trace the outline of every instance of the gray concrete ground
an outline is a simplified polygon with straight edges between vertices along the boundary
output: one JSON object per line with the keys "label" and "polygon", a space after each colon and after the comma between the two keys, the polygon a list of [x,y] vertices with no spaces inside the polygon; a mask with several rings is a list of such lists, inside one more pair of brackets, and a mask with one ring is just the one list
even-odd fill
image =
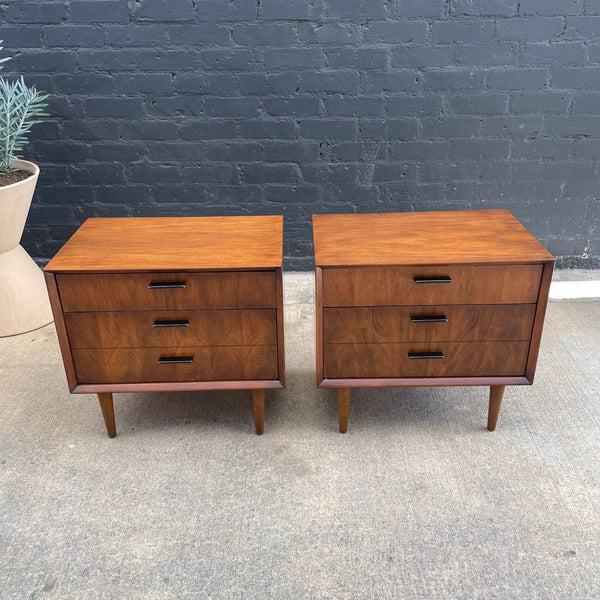
{"label": "gray concrete ground", "polygon": [[497,432],[486,432],[487,392],[481,388],[430,388],[358,390],[353,393],[348,434],[337,433],[335,392],[314,387],[314,316],[310,277],[286,277],[287,390],[268,393],[265,436],[254,436],[249,394],[242,392],[123,394],[115,397],[119,437],[107,438],[96,396],[69,396],[53,325],[18,337],[0,339],[0,598],[133,598],[156,599],[185,598],[238,599],[586,598],[600,598],[599,456],[600,302],[550,302],[535,386],[507,388]]}
{"label": "gray concrete ground", "polygon": [[588,269],[562,269],[560,270],[556,269],[553,274],[553,281],[577,281],[596,280],[600,279],[600,275],[598,270]]}

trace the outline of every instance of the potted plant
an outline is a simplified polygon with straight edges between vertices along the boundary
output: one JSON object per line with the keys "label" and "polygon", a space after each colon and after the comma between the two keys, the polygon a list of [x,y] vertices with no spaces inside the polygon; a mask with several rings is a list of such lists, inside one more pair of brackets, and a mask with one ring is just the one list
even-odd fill
{"label": "potted plant", "polygon": [[21,238],[40,170],[36,164],[18,158],[26,141],[32,126],[43,117],[47,95],[27,86],[22,76],[11,83],[0,76],[0,336],[12,335],[32,330],[52,322],[52,316],[42,272],[20,244]]}

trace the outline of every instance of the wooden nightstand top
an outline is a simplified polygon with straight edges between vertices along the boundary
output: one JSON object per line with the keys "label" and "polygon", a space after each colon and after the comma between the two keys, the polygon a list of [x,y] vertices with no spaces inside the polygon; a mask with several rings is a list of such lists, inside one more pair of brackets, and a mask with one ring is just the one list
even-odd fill
{"label": "wooden nightstand top", "polygon": [[184,217],[92,218],[87,220],[48,264],[44,270],[54,272],[108,272],[131,271],[240,270],[277,268],[282,266],[283,216],[234,216],[230,217]]}
{"label": "wooden nightstand top", "polygon": [[319,266],[367,266],[441,264],[458,263],[522,263],[553,260],[552,256],[521,224],[508,210],[481,210],[472,211],[428,212],[375,214],[313,215],[313,228],[315,255],[315,264]]}

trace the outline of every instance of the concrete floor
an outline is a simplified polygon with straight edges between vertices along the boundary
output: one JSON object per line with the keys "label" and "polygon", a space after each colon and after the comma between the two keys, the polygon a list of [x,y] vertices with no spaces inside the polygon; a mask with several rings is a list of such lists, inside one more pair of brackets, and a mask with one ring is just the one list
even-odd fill
{"label": "concrete floor", "polygon": [[600,387],[600,301],[550,302],[535,385],[507,389],[496,433],[486,432],[487,392],[484,388],[429,388],[358,390],[353,393],[348,434],[338,434],[335,392],[314,388],[314,317],[310,277],[286,277],[287,390],[268,393],[265,436],[255,436],[248,392],[122,394],[115,396],[118,438],[107,438],[96,396],[69,396],[53,325],[18,337],[0,339],[0,598],[286,599],[539,598],[600,598]]}

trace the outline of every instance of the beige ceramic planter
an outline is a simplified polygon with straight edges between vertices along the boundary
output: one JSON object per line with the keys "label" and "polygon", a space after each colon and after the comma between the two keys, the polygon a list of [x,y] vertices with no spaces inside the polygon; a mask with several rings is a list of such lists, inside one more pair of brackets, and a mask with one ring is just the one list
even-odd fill
{"label": "beige ceramic planter", "polygon": [[52,316],[45,284],[42,272],[23,248],[19,245],[29,210],[39,173],[39,168],[33,163],[22,160],[13,160],[13,167],[32,171],[33,175],[25,180],[0,188],[0,337],[27,332],[52,322]]}

